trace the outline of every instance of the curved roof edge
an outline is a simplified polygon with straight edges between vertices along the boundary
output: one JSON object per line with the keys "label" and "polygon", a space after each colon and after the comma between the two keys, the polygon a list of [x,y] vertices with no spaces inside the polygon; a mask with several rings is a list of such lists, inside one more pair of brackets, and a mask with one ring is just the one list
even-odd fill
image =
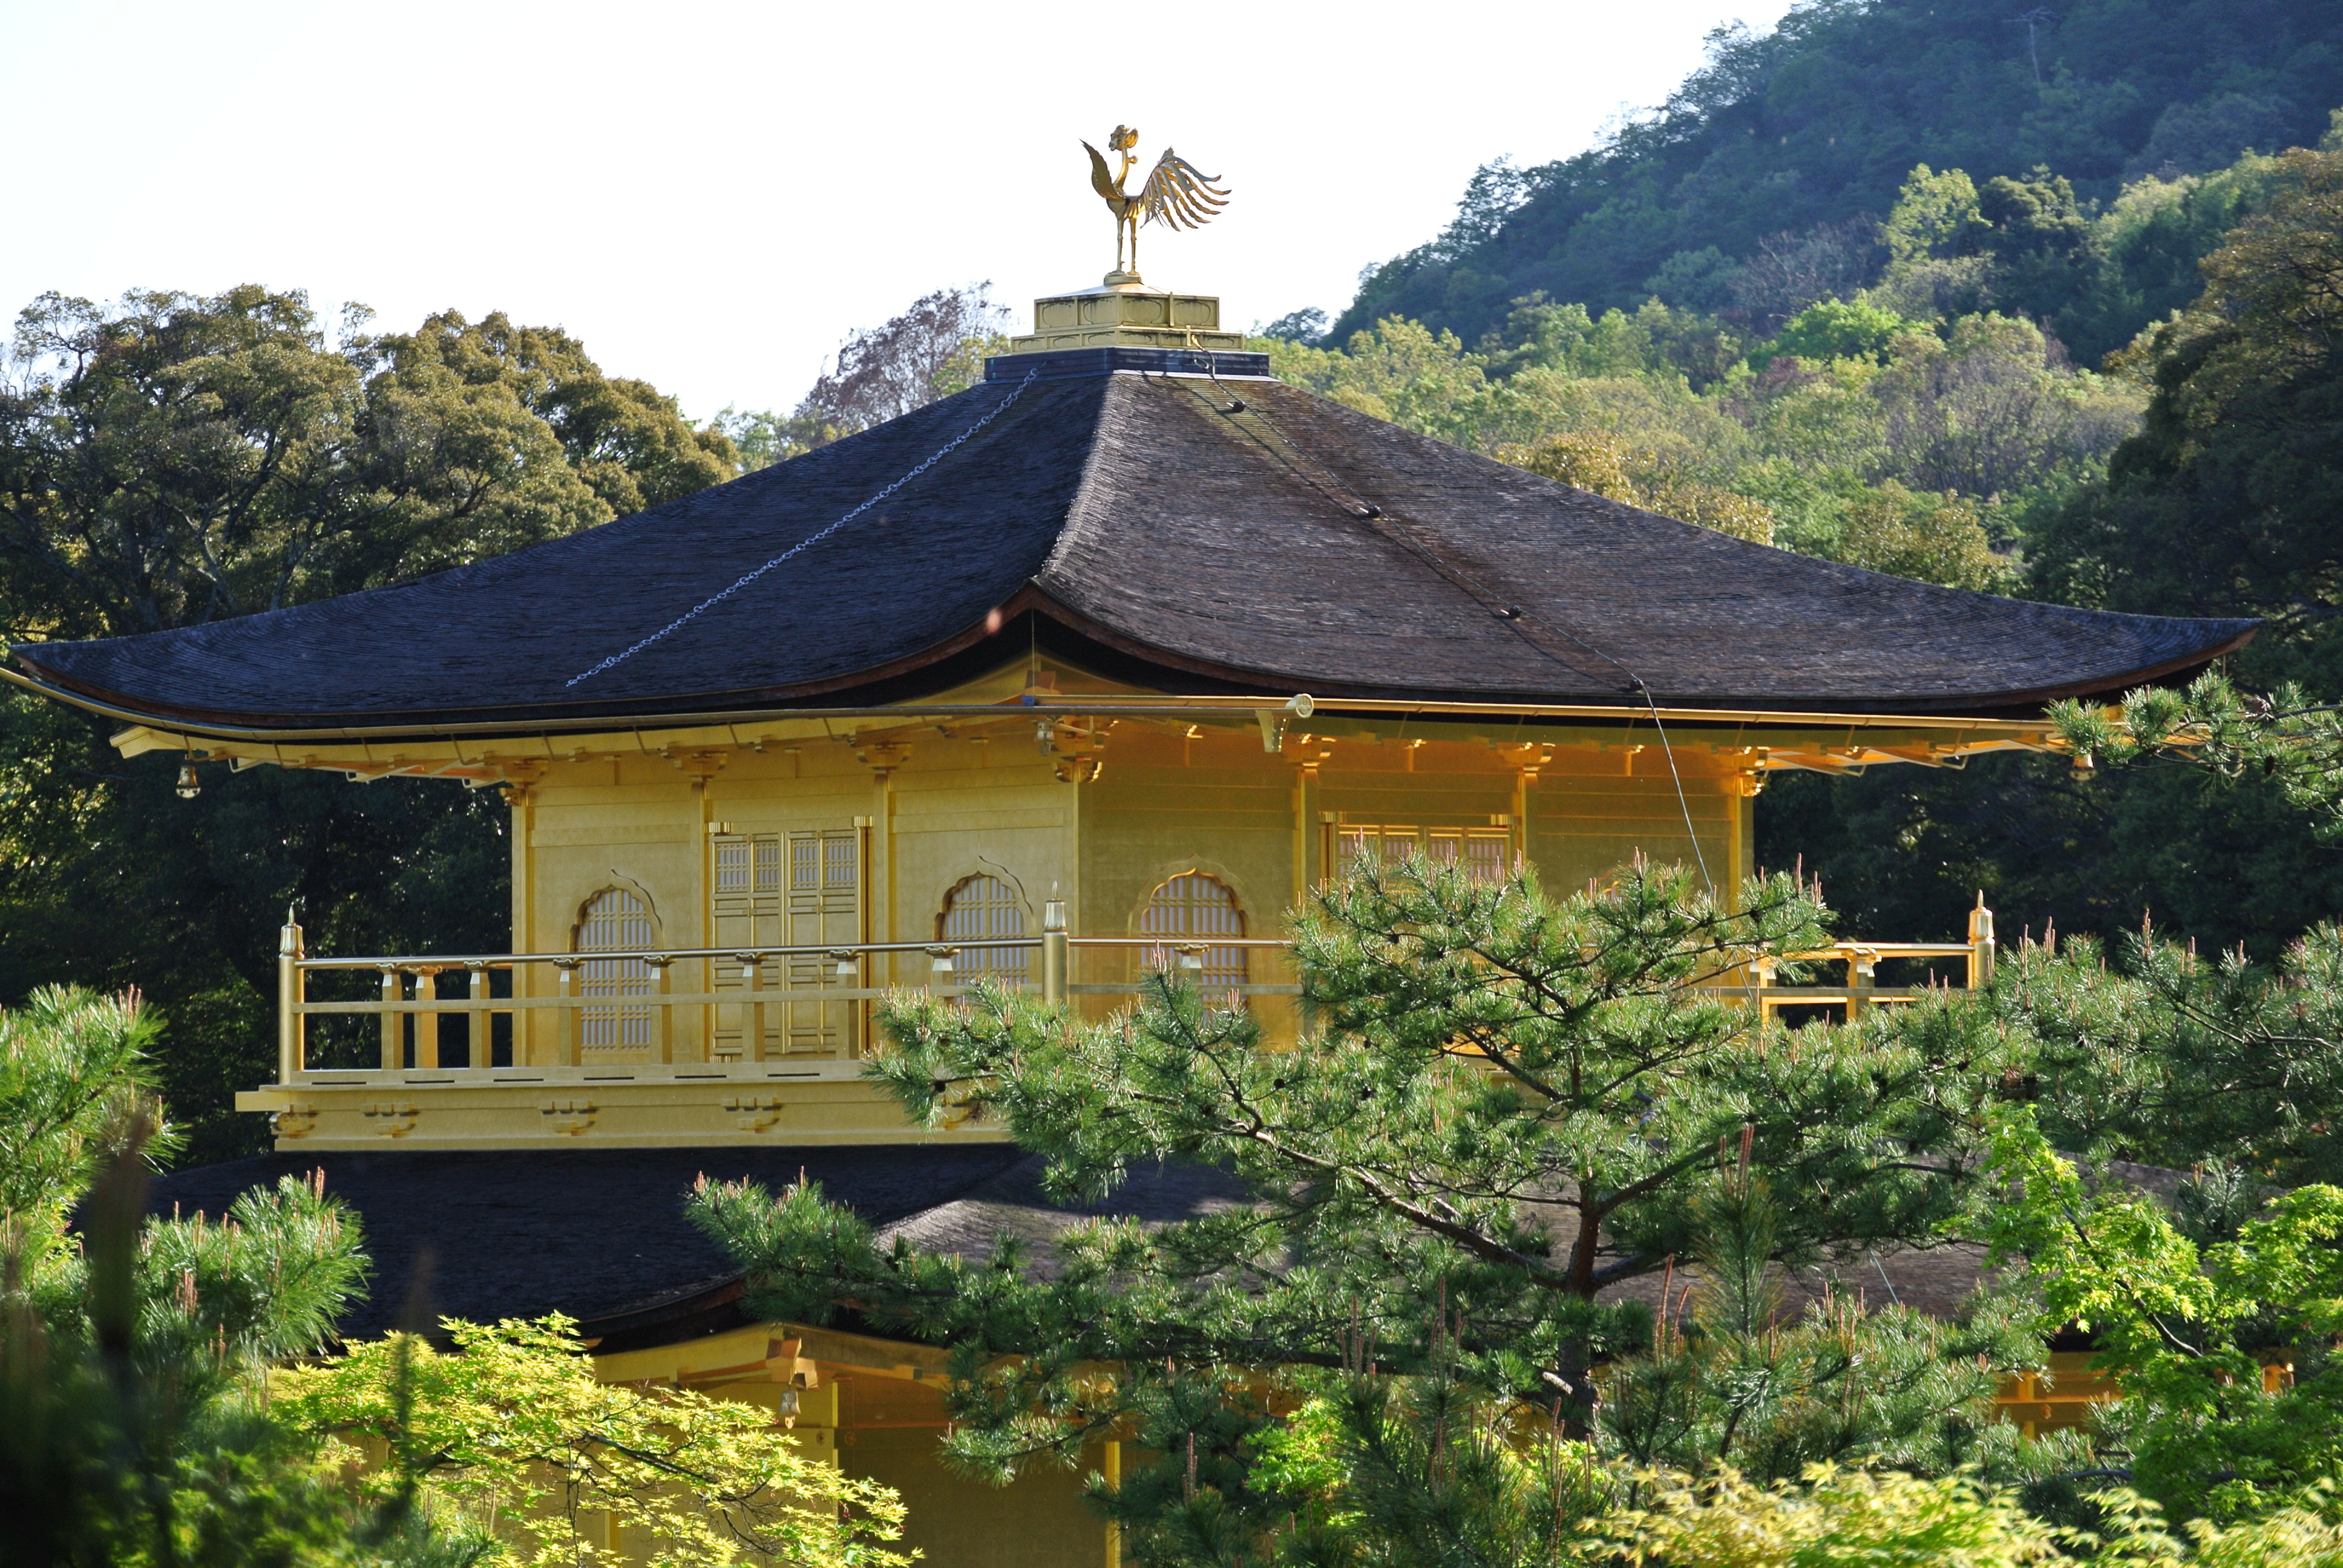
{"label": "curved roof edge", "polygon": [[[1303,684],[1285,676],[1215,665],[1139,642],[1060,603],[1031,584],[984,620],[916,654],[863,672],[796,687],[740,693],[719,692],[659,705],[567,705],[567,711],[528,709],[367,715],[282,716],[180,709],[87,687],[27,656],[26,644],[10,649],[41,678],[0,667],[0,680],[122,722],[198,738],[273,741],[476,736],[481,738],[673,728],[789,718],[898,715],[921,708],[919,698],[949,684],[957,666],[998,662],[980,657],[987,644],[1023,644],[1016,625],[1026,616],[1051,623],[1090,648],[1052,648],[1060,653],[1105,653],[1135,685],[1165,677],[1157,688],[1172,701],[1206,705],[1255,697],[1276,701],[1304,693]],[[2162,663],[2062,686],[2016,692],[1978,692],[1898,703],[1848,703],[1755,692],[1744,698],[1685,699],[1624,691],[1609,702],[1576,696],[1491,698],[1487,694],[1310,683],[1307,696],[1367,710],[1423,710],[1576,718],[1643,714],[1654,706],[1668,720],[1808,723],[1842,719],[2024,719],[2053,701],[2097,696],[2194,674],[2253,640],[2260,621],[2205,621],[2228,634],[2223,639]],[[1143,699],[1069,699],[1063,706],[1087,711]],[[864,703],[803,700],[859,692],[870,699]]]}

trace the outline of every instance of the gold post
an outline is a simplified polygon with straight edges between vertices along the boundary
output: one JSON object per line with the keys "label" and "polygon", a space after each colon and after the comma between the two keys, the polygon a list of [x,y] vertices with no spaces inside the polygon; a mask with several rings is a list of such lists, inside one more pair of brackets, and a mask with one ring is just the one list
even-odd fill
{"label": "gold post", "polygon": [[[492,1029],[487,1010],[476,1009],[468,1014],[468,1066],[475,1070],[492,1066]],[[473,963],[467,966],[470,972],[468,996],[475,1002],[486,1000],[490,997],[488,968],[485,963]]]}
{"label": "gold post", "polygon": [[301,1013],[305,999],[305,980],[298,963],[303,955],[303,933],[288,908],[287,920],[280,932],[279,980],[278,1081],[290,1084],[303,1066],[305,1052],[305,1020]]}
{"label": "gold post", "polygon": [[386,1008],[380,1021],[380,1066],[385,1070],[397,1070],[404,1066],[404,1031],[402,1016],[394,1008],[403,1000],[400,972],[395,966],[386,965],[381,971],[381,1000]]}
{"label": "gold post", "polygon": [[1969,912],[1967,939],[1970,946],[1969,983],[1972,990],[1982,990],[1992,986],[1996,967],[1996,946],[1993,912],[1986,908],[1980,890],[1976,908]]}
{"label": "gold post", "polygon": [[1066,905],[1062,900],[1045,900],[1043,915],[1041,982],[1042,999],[1045,1004],[1060,1004],[1067,1000],[1068,986],[1069,941],[1066,920]]}
{"label": "gold post", "polygon": [[558,1010],[558,1017],[557,1065],[578,1066],[580,1060],[578,1042],[578,975],[581,960],[556,960]]}
{"label": "gold post", "polygon": [[[675,1060],[674,1046],[673,1006],[663,1001],[658,1004],[660,1021],[659,1040],[661,1063],[671,1063]],[[671,994],[670,973],[673,960],[662,955],[647,960],[657,969],[659,978],[658,991],[662,997]]]}
{"label": "gold post", "polygon": [[[1121,1446],[1118,1441],[1109,1440],[1102,1446],[1102,1474],[1109,1489],[1120,1492]],[[1111,1521],[1104,1526],[1104,1568],[1121,1568],[1121,1555],[1119,1524]]]}
{"label": "gold post", "polygon": [[[416,1014],[416,1068],[435,1070],[439,1067],[439,1031],[440,1015],[435,1010],[418,1010]],[[442,967],[432,965],[417,965],[414,971],[417,975],[417,1000],[418,1003],[437,1000],[437,978]]]}
{"label": "gold post", "polygon": [[765,1060],[766,1004],[762,1000],[764,986],[761,958],[757,953],[741,954],[748,986],[754,999],[744,1010],[746,1024],[752,1032],[752,1037],[742,1055],[745,1060],[759,1061]]}

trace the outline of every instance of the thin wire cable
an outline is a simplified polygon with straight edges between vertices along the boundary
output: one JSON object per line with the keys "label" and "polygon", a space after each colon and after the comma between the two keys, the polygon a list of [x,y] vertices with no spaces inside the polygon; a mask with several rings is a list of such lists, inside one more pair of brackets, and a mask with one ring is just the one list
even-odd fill
{"label": "thin wire cable", "polygon": [[[1529,620],[1562,637],[1619,670],[1627,679],[1628,689],[1644,699],[1670,769],[1672,781],[1698,869],[1712,897],[1718,891],[1706,862],[1677,766],[1654,694],[1640,675],[1624,663],[1545,615],[1526,610],[1497,594],[1414,537],[1413,530],[1401,530],[1400,541],[1445,575],[1463,583],[1480,598],[1506,607],[1500,618],[1512,621]],[[1295,456],[1326,477],[1324,485],[1304,474],[1302,477],[1339,507],[1363,520],[1389,519],[1382,508],[1368,502],[1292,440],[1266,409],[1244,402],[1221,382],[1209,357],[1204,369],[1216,389],[1228,397],[1229,406],[1222,411],[1232,419],[1236,412],[1252,412]],[[1567,668],[1568,665],[1530,638],[1523,638],[1533,648]],[[1337,487],[1351,498],[1347,503],[1333,493]]]}
{"label": "thin wire cable", "polygon": [[1030,372],[1000,403],[911,470],[820,530],[746,574],[650,635],[568,680],[564,689],[573,687],[616,666],[674,633],[693,619],[828,538],[920,477],[985,427],[1014,404],[1040,372]]}

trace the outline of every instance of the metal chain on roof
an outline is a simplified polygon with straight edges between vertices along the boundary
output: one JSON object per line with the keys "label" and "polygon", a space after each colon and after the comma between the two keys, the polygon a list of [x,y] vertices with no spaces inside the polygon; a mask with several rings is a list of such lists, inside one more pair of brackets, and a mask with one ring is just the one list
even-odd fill
{"label": "metal chain on roof", "polygon": [[613,668],[677,631],[695,618],[808,549],[814,547],[928,471],[961,445],[980,432],[1017,400],[1036,377],[1039,370],[1030,372],[997,405],[915,467],[823,528],[756,568],[649,636],[566,681],[567,689]]}

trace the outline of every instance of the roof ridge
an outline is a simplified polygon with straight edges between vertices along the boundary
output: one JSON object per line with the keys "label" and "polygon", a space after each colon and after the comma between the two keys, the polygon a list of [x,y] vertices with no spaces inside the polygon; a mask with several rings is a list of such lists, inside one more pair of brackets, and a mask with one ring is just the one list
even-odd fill
{"label": "roof ridge", "polygon": [[[1118,372],[1101,377],[1102,386],[1082,460],[1061,521],[1047,550],[1026,580],[1025,586],[1043,594],[1051,595],[1044,580],[1059,566],[1069,548],[1069,540],[1079,535],[1087,538],[1099,525],[1087,516],[1090,498],[1097,488],[1106,421],[1123,376]],[[1134,379],[1144,380],[1143,375],[1135,375]]]}

